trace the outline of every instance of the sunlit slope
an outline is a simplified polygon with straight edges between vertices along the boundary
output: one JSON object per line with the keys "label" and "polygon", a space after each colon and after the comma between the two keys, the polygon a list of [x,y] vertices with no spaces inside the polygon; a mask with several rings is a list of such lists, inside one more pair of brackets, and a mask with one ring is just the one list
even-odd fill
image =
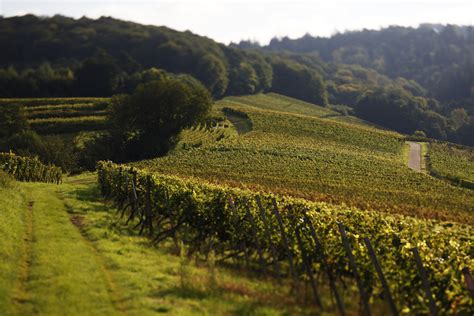
{"label": "sunlit slope", "polygon": [[344,115],[326,107],[316,105],[300,100],[274,93],[270,93],[266,94],[261,94],[246,96],[232,97],[228,97],[220,101],[216,105],[217,109],[228,106],[233,107],[250,107],[267,110],[296,114],[320,117],[340,121],[369,126],[371,124],[354,116]]}
{"label": "sunlit slope", "polygon": [[432,174],[438,177],[444,178],[451,181],[456,184],[474,189],[474,149],[453,144],[446,144],[435,142],[429,146],[428,154],[429,152],[429,169]]}
{"label": "sunlit slope", "polygon": [[[474,208],[474,197],[471,191],[453,186],[427,175],[411,171],[405,164],[405,150],[403,138],[400,134],[368,127],[309,116],[279,112],[279,106],[266,105],[266,110],[240,102],[233,107],[246,114],[252,123],[252,131],[239,135],[235,134],[212,142],[207,142],[195,147],[180,146],[166,157],[135,163],[136,166],[162,173],[197,177],[220,183],[269,191],[316,200],[321,200],[352,205],[364,208],[436,218],[472,222],[472,212]],[[227,98],[216,104],[216,109],[233,106]],[[256,97],[250,96],[247,103],[253,102]]]}

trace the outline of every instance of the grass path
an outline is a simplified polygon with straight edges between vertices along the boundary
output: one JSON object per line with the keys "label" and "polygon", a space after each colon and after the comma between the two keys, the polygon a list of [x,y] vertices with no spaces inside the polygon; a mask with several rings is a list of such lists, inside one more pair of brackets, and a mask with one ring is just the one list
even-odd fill
{"label": "grass path", "polygon": [[[149,240],[123,225],[113,208],[102,201],[93,174],[66,179],[63,185],[31,183],[15,183],[13,187],[0,188],[0,210],[4,218],[0,223],[0,315],[226,315],[315,315],[314,305],[304,303],[305,297],[291,298],[288,284],[275,285],[271,280],[225,267],[212,268],[202,262],[196,263],[172,254],[173,246],[165,243],[158,249],[150,246]],[[333,314],[329,308],[328,315]]]}
{"label": "grass path", "polygon": [[33,250],[33,208],[34,202],[28,201],[27,207],[24,218],[25,220],[25,229],[22,246],[19,249],[20,254],[19,269],[19,278],[15,292],[15,299],[18,304],[25,304],[28,302],[29,298],[27,289],[27,285],[30,278]]}
{"label": "grass path", "polygon": [[106,281],[99,262],[78,231],[71,222],[64,204],[52,190],[52,186],[45,184],[24,184],[28,200],[32,202],[33,239],[29,277],[24,287],[28,298],[19,310],[19,314],[66,315],[73,315],[84,314],[95,315],[114,314],[116,310],[110,297]]}

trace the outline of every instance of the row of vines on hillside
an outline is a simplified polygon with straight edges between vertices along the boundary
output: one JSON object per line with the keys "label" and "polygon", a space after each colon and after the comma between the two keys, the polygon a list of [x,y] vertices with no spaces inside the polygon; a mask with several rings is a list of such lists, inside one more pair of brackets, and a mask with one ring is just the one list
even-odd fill
{"label": "row of vines on hillside", "polygon": [[[100,187],[104,196],[116,202],[123,215],[128,217],[127,223],[134,223],[141,233],[149,233],[154,242],[158,243],[168,238],[179,240],[189,247],[190,254],[208,250],[212,244],[218,260],[241,258],[249,265],[280,278],[286,276],[294,280],[295,284],[309,278],[315,285],[317,280],[327,280],[337,302],[338,289],[353,286],[356,273],[360,276],[357,286],[362,301],[372,306],[381,297],[388,299],[390,293],[393,314],[422,314],[434,309],[441,314],[470,314],[474,301],[463,280],[473,267],[472,255],[473,235],[472,227],[465,225],[424,220],[396,215],[390,215],[292,198],[214,185],[199,181],[149,173],[116,165],[110,162],[100,162],[97,169]],[[381,284],[373,259],[374,254],[379,260],[388,289]],[[425,294],[426,283],[431,290],[432,305]],[[421,255],[422,269],[416,259],[418,251]],[[427,273],[427,278],[423,279],[421,270]],[[374,245],[374,253],[370,253],[370,245]],[[363,308],[365,314],[369,314],[369,308]],[[316,298],[318,286],[314,286]],[[353,255],[354,261],[347,260]]]}
{"label": "row of vines on hillside", "polygon": [[0,169],[6,172],[19,181],[38,182],[56,183],[59,184],[62,180],[62,169],[53,165],[45,165],[36,157],[26,157],[18,156],[12,153],[0,153]]}

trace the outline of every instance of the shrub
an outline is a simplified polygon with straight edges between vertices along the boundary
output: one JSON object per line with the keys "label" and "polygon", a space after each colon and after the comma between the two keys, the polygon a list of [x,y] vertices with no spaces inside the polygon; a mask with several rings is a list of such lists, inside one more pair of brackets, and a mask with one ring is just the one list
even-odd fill
{"label": "shrub", "polygon": [[13,182],[13,180],[10,176],[9,174],[4,171],[0,169],[0,188],[6,188],[11,186]]}

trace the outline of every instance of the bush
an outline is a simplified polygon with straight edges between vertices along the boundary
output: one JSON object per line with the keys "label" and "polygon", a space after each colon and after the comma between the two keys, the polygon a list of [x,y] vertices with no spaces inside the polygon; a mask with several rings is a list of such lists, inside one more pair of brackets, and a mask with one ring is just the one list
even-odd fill
{"label": "bush", "polygon": [[416,130],[413,135],[415,137],[427,137],[425,132],[424,131]]}
{"label": "bush", "polygon": [[11,186],[13,182],[13,180],[10,176],[10,175],[5,172],[4,171],[0,169],[0,188],[6,188]]}
{"label": "bush", "polygon": [[25,111],[23,107],[15,104],[5,105],[0,106],[0,139],[5,139],[16,133],[18,133],[29,128]]}
{"label": "bush", "polygon": [[60,167],[64,170],[73,171],[77,169],[77,159],[74,147],[58,136],[52,136],[42,137],[32,131],[24,131],[14,135],[8,139],[6,143],[0,146],[0,151],[12,151],[21,156],[28,157],[38,157],[43,162],[49,164],[53,164]]}

